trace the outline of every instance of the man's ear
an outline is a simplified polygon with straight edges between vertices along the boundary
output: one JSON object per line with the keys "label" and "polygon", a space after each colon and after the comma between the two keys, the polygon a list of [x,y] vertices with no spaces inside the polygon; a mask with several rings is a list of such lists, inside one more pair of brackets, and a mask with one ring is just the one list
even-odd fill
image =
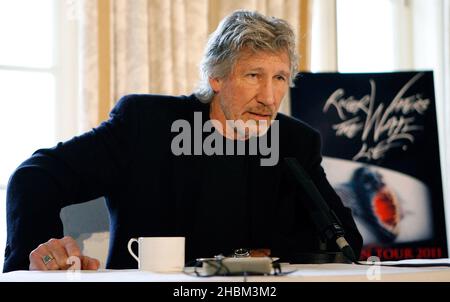
{"label": "man's ear", "polygon": [[211,78],[210,76],[209,81],[209,83],[213,91],[216,93],[220,92],[222,84],[222,82],[220,78]]}

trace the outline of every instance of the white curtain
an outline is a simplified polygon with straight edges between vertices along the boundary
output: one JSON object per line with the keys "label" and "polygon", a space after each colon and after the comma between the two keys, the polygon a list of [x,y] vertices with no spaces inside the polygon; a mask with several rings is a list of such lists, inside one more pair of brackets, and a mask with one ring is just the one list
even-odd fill
{"label": "white curtain", "polygon": [[112,57],[112,99],[116,100],[122,96],[129,93],[189,94],[193,89],[197,78],[198,71],[197,65],[201,58],[202,50],[208,34],[207,19],[208,0],[183,1],[113,0],[112,5],[112,34],[113,38]]}
{"label": "white curtain", "polygon": [[209,33],[213,31],[224,16],[237,9],[244,8],[257,10],[263,13],[268,13],[284,18],[290,22],[294,28],[298,27],[299,0],[269,0],[265,1],[255,0],[240,1],[227,0],[219,1],[197,0],[175,0],[171,1],[163,0],[112,0],[112,6],[113,64],[112,81],[112,97],[115,101],[124,94],[140,92],[145,93],[180,94],[190,94],[196,86],[198,78],[198,68]]}
{"label": "white curtain", "polygon": [[336,4],[336,0],[312,0],[312,28],[311,51],[311,65],[312,71],[319,72],[336,72],[338,67],[337,56],[337,51]]}
{"label": "white curtain", "polygon": [[[288,21],[298,36],[300,29],[300,12],[301,4],[310,0],[113,0],[81,0],[81,19],[80,84],[83,122],[84,128],[95,127],[98,123],[98,104],[106,100],[99,100],[96,92],[98,88],[98,53],[97,24],[99,16],[98,7],[98,1],[109,1],[110,9],[111,62],[110,85],[110,107],[122,96],[130,93],[191,94],[197,84],[199,76],[198,69],[208,35],[215,29],[222,18],[237,9],[246,9],[257,10],[264,14],[280,17]],[[288,105],[286,101],[282,106],[281,111],[288,112]]]}
{"label": "white curtain", "polygon": [[98,17],[97,0],[82,0],[78,3],[80,14],[78,15],[79,21],[79,74],[79,98],[80,98],[78,114],[78,131],[84,131],[95,126],[98,122],[98,74],[98,28],[97,23]]}

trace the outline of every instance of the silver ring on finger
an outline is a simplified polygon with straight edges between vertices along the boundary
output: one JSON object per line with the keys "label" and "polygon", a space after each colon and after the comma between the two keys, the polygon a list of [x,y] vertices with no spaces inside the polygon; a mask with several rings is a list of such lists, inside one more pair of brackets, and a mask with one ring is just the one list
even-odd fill
{"label": "silver ring on finger", "polygon": [[48,264],[55,259],[53,256],[54,255],[48,254],[44,256],[43,255],[42,260],[45,266],[46,265]]}

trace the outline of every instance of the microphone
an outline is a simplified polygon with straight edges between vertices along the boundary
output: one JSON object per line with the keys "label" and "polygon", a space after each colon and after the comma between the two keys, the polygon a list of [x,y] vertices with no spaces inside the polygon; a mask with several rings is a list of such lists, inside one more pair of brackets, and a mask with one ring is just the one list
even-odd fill
{"label": "microphone", "polygon": [[284,159],[287,165],[293,174],[298,183],[300,184],[309,196],[312,202],[306,202],[305,204],[315,225],[320,233],[330,240],[334,240],[346,258],[347,258],[352,262],[357,262],[357,260],[353,250],[344,237],[345,234],[339,219],[335,213],[328,205],[310,177],[297,160],[298,159],[289,157]]}

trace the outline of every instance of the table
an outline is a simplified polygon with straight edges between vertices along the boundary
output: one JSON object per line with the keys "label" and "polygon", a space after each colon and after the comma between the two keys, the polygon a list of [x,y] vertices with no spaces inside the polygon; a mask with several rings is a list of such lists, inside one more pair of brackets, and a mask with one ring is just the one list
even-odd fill
{"label": "table", "polygon": [[[35,271],[16,271],[0,275],[0,282],[241,282],[245,281],[252,282],[393,282],[408,282],[412,281],[429,282],[450,282],[450,267],[441,266],[431,267],[390,267],[373,265],[365,266],[352,264],[328,263],[326,264],[298,264],[294,265],[282,264],[282,271],[291,273],[281,276],[230,276],[232,277],[222,276],[202,278],[180,273],[156,273],[133,270],[108,270],[71,272],[61,271],[49,271],[45,272]],[[408,263],[424,264],[443,263],[450,264],[450,259],[434,259],[430,260],[405,260],[394,262],[383,262],[383,264]]]}

